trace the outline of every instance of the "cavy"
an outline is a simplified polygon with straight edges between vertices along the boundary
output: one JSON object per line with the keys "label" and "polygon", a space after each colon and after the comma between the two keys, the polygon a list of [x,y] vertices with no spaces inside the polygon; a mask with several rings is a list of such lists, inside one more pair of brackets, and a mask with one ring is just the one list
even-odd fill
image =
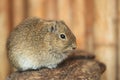
{"label": "cavy", "polygon": [[23,71],[31,69],[39,69],[43,67],[52,68],[56,68],[59,63],[63,61],[63,60],[67,58],[67,57],[70,53],[70,51],[73,51],[76,47],[76,39],[74,35],[71,31],[63,21],[49,20],[45,20],[37,18],[33,17],[35,18],[29,18],[20,23],[11,33],[8,39],[7,44],[8,56],[12,65],[19,71]]}

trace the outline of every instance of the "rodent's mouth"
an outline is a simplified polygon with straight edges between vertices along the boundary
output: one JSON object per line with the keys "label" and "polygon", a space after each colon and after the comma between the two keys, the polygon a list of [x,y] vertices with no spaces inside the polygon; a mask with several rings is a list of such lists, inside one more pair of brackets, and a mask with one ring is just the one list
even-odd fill
{"label": "rodent's mouth", "polygon": [[69,54],[75,51],[73,50],[67,50],[62,53],[67,54]]}

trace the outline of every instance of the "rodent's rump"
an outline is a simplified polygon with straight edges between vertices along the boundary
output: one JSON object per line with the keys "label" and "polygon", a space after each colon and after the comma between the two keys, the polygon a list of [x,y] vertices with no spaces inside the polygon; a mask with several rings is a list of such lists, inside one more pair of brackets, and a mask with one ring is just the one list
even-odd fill
{"label": "rodent's rump", "polygon": [[74,50],[76,47],[76,39],[73,33],[72,32],[63,21],[49,20],[45,20],[37,18],[28,18],[19,24],[11,33],[8,39],[7,45],[8,55],[9,58],[12,65],[20,71],[22,71],[30,69],[38,69],[42,67],[54,68],[70,54],[70,51]]}

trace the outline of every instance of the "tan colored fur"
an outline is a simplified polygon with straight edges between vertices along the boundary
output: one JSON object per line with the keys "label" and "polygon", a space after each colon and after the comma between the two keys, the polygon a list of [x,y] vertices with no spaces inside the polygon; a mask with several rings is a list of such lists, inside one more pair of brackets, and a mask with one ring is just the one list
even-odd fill
{"label": "tan colored fur", "polygon": [[[45,20],[37,18],[28,18],[19,24],[11,33],[8,39],[7,45],[8,53],[9,58],[12,65],[20,71],[22,71],[32,69],[38,69],[42,67],[54,68],[69,55],[70,51],[72,51],[75,47],[76,49],[76,39],[72,32],[71,31],[63,21],[49,20]],[[65,39],[63,39],[59,36],[62,34],[66,35],[65,36]]]}

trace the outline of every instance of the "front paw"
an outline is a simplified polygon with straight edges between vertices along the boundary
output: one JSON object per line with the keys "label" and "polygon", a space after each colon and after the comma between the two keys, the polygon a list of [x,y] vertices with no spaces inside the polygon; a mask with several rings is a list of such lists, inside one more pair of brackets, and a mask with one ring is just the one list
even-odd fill
{"label": "front paw", "polygon": [[52,64],[54,65],[48,65],[47,67],[51,69],[58,67],[57,66],[57,64]]}

